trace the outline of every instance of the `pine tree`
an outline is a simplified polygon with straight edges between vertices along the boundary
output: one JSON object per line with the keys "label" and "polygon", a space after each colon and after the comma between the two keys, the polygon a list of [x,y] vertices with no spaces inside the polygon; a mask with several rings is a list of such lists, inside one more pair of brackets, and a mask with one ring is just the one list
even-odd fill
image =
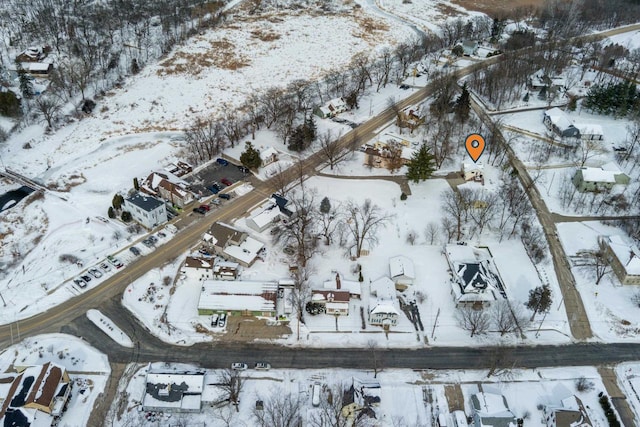
{"label": "pine tree", "polygon": [[121,209],[122,205],[124,202],[124,198],[120,194],[116,194],[113,198],[112,203],[113,208],[117,211]]}
{"label": "pine tree", "polygon": [[422,144],[419,150],[414,153],[408,164],[407,179],[416,183],[428,179],[435,170],[434,157],[430,152],[426,144]]}
{"label": "pine tree", "polygon": [[309,143],[316,139],[317,132],[317,128],[313,115],[309,115],[305,120],[304,127],[304,134],[305,140],[308,144]]}
{"label": "pine tree", "polygon": [[326,215],[327,214],[331,211],[331,204],[329,199],[327,198],[329,197],[324,197],[321,202],[320,207],[320,211],[321,213]]}
{"label": "pine tree", "polygon": [[466,81],[462,87],[462,91],[456,101],[455,108],[455,114],[458,119],[461,123],[465,123],[468,120],[470,112],[470,95],[467,86]]}
{"label": "pine tree", "polygon": [[18,64],[17,70],[19,79],[19,85],[22,96],[27,99],[32,97],[33,93],[33,85],[31,80],[31,76],[23,69],[21,65]]}
{"label": "pine tree", "polygon": [[293,151],[301,152],[305,149],[307,145],[305,141],[305,137],[304,133],[303,126],[297,126],[293,131],[289,139],[289,143],[288,148]]}
{"label": "pine tree", "polygon": [[260,153],[255,149],[250,141],[247,141],[245,145],[245,151],[241,154],[240,159],[242,165],[250,169],[258,169],[262,165],[262,161],[260,157]]}
{"label": "pine tree", "polygon": [[526,307],[533,311],[533,314],[531,318],[532,322],[537,313],[544,313],[548,312],[551,307],[552,301],[551,294],[551,290],[549,285],[543,285],[529,291],[529,298]]}

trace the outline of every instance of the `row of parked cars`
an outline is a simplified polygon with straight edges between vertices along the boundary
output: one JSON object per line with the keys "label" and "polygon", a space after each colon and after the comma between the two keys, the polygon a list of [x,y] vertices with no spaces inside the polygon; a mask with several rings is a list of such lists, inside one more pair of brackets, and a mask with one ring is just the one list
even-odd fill
{"label": "row of parked cars", "polygon": [[108,263],[103,261],[99,266],[97,266],[88,270],[87,273],[74,279],[74,283],[81,288],[85,288],[92,279],[97,279],[101,278],[104,274],[109,273],[112,269],[111,265],[117,269],[124,267],[124,265],[121,261],[113,256],[109,255],[107,258]]}
{"label": "row of parked cars", "polygon": [[[243,371],[248,369],[248,365],[246,363],[242,362],[234,362],[236,363],[232,363],[231,368],[233,370]],[[270,369],[271,367],[272,366],[268,363],[264,362],[257,362],[254,366],[255,371],[256,370],[261,370],[265,371]]]}

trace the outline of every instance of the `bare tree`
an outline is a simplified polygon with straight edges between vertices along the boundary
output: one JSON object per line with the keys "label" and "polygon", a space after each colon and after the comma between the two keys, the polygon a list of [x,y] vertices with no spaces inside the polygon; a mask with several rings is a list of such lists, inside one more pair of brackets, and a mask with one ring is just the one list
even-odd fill
{"label": "bare tree", "polygon": [[226,146],[226,142],[223,130],[219,123],[211,119],[206,120],[202,119],[197,119],[190,127],[185,130],[185,140],[191,153],[194,155],[197,162],[204,162],[212,159],[220,153]]}
{"label": "bare tree", "polygon": [[445,214],[455,222],[456,226],[456,240],[460,240],[462,233],[462,226],[466,221],[471,201],[471,190],[464,188],[448,191],[443,193],[441,198],[442,202],[442,208]]}
{"label": "bare tree", "polygon": [[456,314],[460,327],[469,332],[470,332],[471,336],[484,334],[488,331],[491,324],[491,319],[487,312],[483,309],[475,309],[471,307],[465,306],[458,310]]}
{"label": "bare tree", "polygon": [[240,371],[228,369],[225,369],[220,372],[218,385],[224,392],[228,401],[236,407],[236,412],[239,412],[239,396],[243,386],[244,381],[240,374]]}
{"label": "bare tree", "polygon": [[424,232],[425,236],[425,238],[428,244],[432,245],[438,241],[439,232],[439,228],[437,224],[435,222],[431,222],[427,224],[427,225]]}
{"label": "bare tree", "polygon": [[501,300],[494,303],[491,308],[491,314],[493,325],[497,331],[501,333],[502,336],[508,333],[514,333],[518,331],[522,332],[528,326],[529,322],[527,317],[514,312],[508,300]]}
{"label": "bare tree", "polygon": [[513,356],[513,348],[501,345],[497,345],[488,350],[487,360],[489,361],[489,370],[487,374],[487,378],[494,376],[495,377],[500,378],[506,381],[512,379],[514,376],[514,370],[516,366],[516,361]]}
{"label": "bare tree", "polygon": [[54,122],[56,121],[60,112],[61,108],[60,102],[56,99],[52,97],[42,95],[37,97],[34,103],[35,110],[42,116],[47,123],[49,129],[53,129]]}
{"label": "bare tree", "polygon": [[325,245],[330,245],[332,241],[334,233],[343,219],[343,215],[341,213],[341,205],[339,204],[335,206],[332,204],[326,196],[322,201],[318,212],[320,233],[325,239]]}
{"label": "bare tree", "polygon": [[293,288],[289,294],[290,302],[296,310],[298,323],[297,334],[297,339],[300,340],[300,323],[304,323],[304,315],[306,304],[310,299],[311,294],[310,279],[315,272],[311,266],[307,265],[308,266],[299,266],[290,273],[293,280]]}
{"label": "bare tree", "polygon": [[470,196],[471,204],[469,211],[469,215],[475,226],[477,234],[480,235],[493,217],[496,211],[499,200],[498,195],[493,192],[487,191],[484,189],[477,189],[471,190]]}
{"label": "bare tree", "polygon": [[263,409],[253,408],[253,414],[258,423],[262,427],[296,427],[301,425],[301,418],[300,413],[303,406],[298,394],[286,393],[280,388],[273,388],[270,390],[271,394],[266,398],[258,396],[257,399],[263,401]]}
{"label": "bare tree", "polygon": [[294,214],[291,218],[279,224],[273,237],[274,243],[280,243],[284,245],[290,245],[296,254],[297,261],[299,266],[304,267],[308,261],[317,251],[317,240],[318,232],[317,228],[318,214],[318,209],[315,198],[317,192],[310,190],[306,190],[302,185],[300,191],[296,192],[293,196],[289,198]]}
{"label": "bare tree", "polygon": [[381,369],[379,365],[379,361],[378,346],[376,341],[370,338],[367,342],[367,348],[371,353],[373,365],[374,373],[374,378],[377,378],[377,374]]}
{"label": "bare tree", "polygon": [[244,423],[240,424],[240,420],[238,420],[235,412],[227,406],[217,408],[214,412],[214,417],[222,423],[226,427],[234,427],[240,425],[244,425]]}
{"label": "bare tree", "polygon": [[456,233],[456,223],[447,216],[443,216],[441,220],[441,224],[440,224],[443,236],[444,236],[446,243],[450,243],[455,235]]}
{"label": "bare tree", "polygon": [[320,146],[320,151],[329,164],[332,171],[334,168],[345,156],[340,146],[339,141],[341,135],[334,137],[330,129],[328,131],[320,135],[318,139]]}
{"label": "bare tree", "polygon": [[597,248],[578,252],[574,258],[574,264],[581,270],[595,277],[596,279],[595,284],[598,285],[603,278],[609,273],[611,272],[610,262],[604,249],[600,246]]}
{"label": "bare tree", "polygon": [[[309,425],[313,427],[350,427],[354,425],[351,419],[343,413],[343,408],[351,399],[349,396],[346,400],[344,396],[354,392],[353,387],[349,388],[344,384],[338,383],[326,389],[324,398],[320,399],[320,403],[319,408],[310,414]],[[361,425],[356,421],[356,425]]]}
{"label": "bare tree", "polygon": [[347,226],[354,241],[355,257],[360,257],[365,243],[369,243],[372,247],[377,241],[377,232],[380,227],[385,227],[392,217],[391,215],[384,214],[379,206],[372,203],[371,199],[366,199],[361,206],[352,201],[347,202],[346,211],[348,217]]}
{"label": "bare tree", "polygon": [[274,188],[276,193],[282,195],[283,197],[287,196],[293,185],[290,178],[290,172],[282,166],[282,162],[278,162],[276,165],[271,167],[272,174],[269,180],[269,184]]}

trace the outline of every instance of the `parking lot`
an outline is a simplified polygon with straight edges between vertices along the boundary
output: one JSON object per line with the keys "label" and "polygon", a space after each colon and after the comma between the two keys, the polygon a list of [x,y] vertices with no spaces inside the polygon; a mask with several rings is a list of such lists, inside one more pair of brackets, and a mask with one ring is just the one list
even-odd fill
{"label": "parking lot", "polygon": [[190,185],[193,192],[200,197],[210,196],[213,192],[208,188],[217,183],[220,189],[224,189],[226,185],[222,183],[223,179],[229,180],[232,184],[244,179],[247,175],[236,165],[229,163],[226,166],[214,161],[202,169],[193,173],[185,179]]}

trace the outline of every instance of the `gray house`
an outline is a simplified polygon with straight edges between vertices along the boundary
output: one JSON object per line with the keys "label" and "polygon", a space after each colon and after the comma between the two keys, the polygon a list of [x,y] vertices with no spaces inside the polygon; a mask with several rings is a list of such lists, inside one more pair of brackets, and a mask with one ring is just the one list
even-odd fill
{"label": "gray house", "polygon": [[628,185],[630,181],[630,177],[620,170],[616,164],[612,163],[608,163],[598,168],[590,167],[583,167],[577,170],[572,180],[579,192],[589,192],[608,191],[612,189],[614,185]]}
{"label": "gray house", "polygon": [[472,56],[476,54],[479,46],[477,41],[467,40],[462,42],[463,54],[465,56]]}
{"label": "gray house", "polygon": [[474,427],[510,427],[516,425],[516,417],[508,407],[506,399],[503,395],[487,392],[481,392],[471,396],[471,402],[473,409],[473,423]]}
{"label": "gray house", "polygon": [[544,112],[543,122],[549,130],[551,130],[563,138],[580,138],[580,130],[573,124],[569,118],[563,111],[556,107],[554,107]]}

